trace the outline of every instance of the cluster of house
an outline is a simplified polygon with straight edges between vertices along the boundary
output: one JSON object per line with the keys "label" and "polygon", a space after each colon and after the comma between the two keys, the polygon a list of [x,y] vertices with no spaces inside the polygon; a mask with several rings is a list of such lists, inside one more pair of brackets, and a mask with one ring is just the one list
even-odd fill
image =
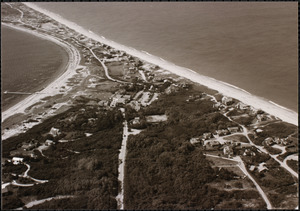
{"label": "cluster of house", "polygon": [[246,156],[254,156],[257,154],[251,150],[251,144],[247,143],[236,142],[234,141],[229,140],[226,142],[222,144],[218,141],[216,140],[211,141],[207,142],[203,145],[205,150],[222,150],[224,156],[231,158],[234,154],[234,151],[236,154],[240,154]]}
{"label": "cluster of house", "polygon": [[13,157],[12,159],[2,158],[1,163],[2,166],[5,166],[7,162],[8,163],[11,163],[15,165],[23,164],[24,160],[24,158],[18,157]]}
{"label": "cluster of house", "polygon": [[121,94],[118,92],[111,96],[110,100],[102,100],[98,102],[98,105],[104,107],[108,107],[108,106],[112,108],[119,106],[122,106],[126,104],[133,108],[134,110],[139,111],[142,106],[147,106],[151,104],[154,100],[158,99],[158,93],[147,92],[143,91],[139,91],[135,96],[132,100],[132,98],[131,95],[127,94]]}
{"label": "cluster of house", "polygon": [[228,127],[228,129],[218,130],[217,130],[213,133],[205,133],[198,137],[190,139],[190,143],[193,144],[200,143],[205,149],[206,150],[222,150],[224,155],[229,157],[233,157],[234,150],[241,150],[243,151],[239,152],[246,156],[253,156],[256,154],[252,150],[247,148],[251,148],[251,144],[247,143],[243,143],[230,140],[226,141],[222,144],[217,140],[213,138],[220,136],[236,133],[242,130],[238,127]]}
{"label": "cluster of house", "polygon": [[231,106],[229,110],[238,109],[245,112],[249,115],[256,115],[256,120],[258,123],[263,121],[274,120],[274,117],[263,112],[261,113],[259,113],[259,109],[257,109],[251,106],[245,104],[241,102],[236,102],[233,98],[225,96],[224,95],[221,99],[221,102],[217,101],[215,100],[217,99],[212,99],[210,95],[208,95],[205,93],[200,93],[202,94],[193,95],[189,96],[189,98],[185,101],[189,102],[196,101],[202,99],[206,99],[210,98],[215,102],[213,106],[213,107],[218,109],[221,110],[226,108],[229,106]]}
{"label": "cluster of house", "polygon": [[266,171],[269,169],[266,167],[266,163],[264,161],[262,164],[261,162],[258,166],[252,165],[248,168],[250,169],[248,170],[253,171],[257,169],[259,173],[260,172]]}
{"label": "cluster of house", "polygon": [[117,94],[113,96],[112,95],[112,100],[110,104],[110,107],[115,107],[120,104],[123,104],[124,105],[130,101],[131,97],[130,95],[125,95]]}
{"label": "cluster of house", "polygon": [[293,142],[292,141],[291,139],[287,137],[288,138],[271,137],[269,137],[265,139],[262,144],[264,145],[271,146],[275,144],[287,146],[288,145]]}
{"label": "cluster of house", "polygon": [[241,128],[236,126],[237,127],[229,127],[226,129],[222,129],[214,131],[216,132],[210,133],[212,132],[204,133],[200,136],[196,138],[193,138],[190,140],[193,145],[193,143],[197,143],[201,142],[204,143],[204,141],[209,140],[218,136],[222,136],[231,134],[239,132],[242,130]]}
{"label": "cluster of house", "polygon": [[[10,151],[10,155],[13,156],[21,156],[35,158],[38,156],[34,153],[34,150],[38,148],[41,144],[38,141],[34,140],[30,140],[32,141],[24,142],[23,142],[21,147],[15,150]],[[51,135],[54,137],[58,136],[60,133],[59,129],[52,127],[49,133],[47,133]],[[47,139],[44,144],[46,147],[54,144],[56,143],[52,140]]]}

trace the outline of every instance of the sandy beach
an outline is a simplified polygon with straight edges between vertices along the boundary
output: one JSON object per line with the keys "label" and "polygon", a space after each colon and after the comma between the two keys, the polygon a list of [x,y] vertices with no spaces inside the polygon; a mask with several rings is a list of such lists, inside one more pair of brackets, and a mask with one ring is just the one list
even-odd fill
{"label": "sandy beach", "polygon": [[128,47],[107,39],[92,32],[72,22],[65,19],[58,15],[41,8],[32,3],[24,3],[29,7],[46,15],[61,23],[78,32],[88,37],[117,49],[125,52],[131,55],[139,58],[145,61],[159,66],[175,74],[186,78],[194,82],[201,84],[210,88],[216,90],[222,94],[240,100],[240,101],[257,109],[260,109],[291,124],[298,125],[298,113],[269,101],[268,100],[251,94],[239,88],[224,82],[216,80],[212,78],[205,76],[199,74],[189,69],[182,67],[178,66],[163,59],[152,55],[146,52],[139,51],[133,48]]}
{"label": "sandy beach", "polygon": [[33,94],[29,96],[20,102],[6,110],[7,111],[2,112],[2,123],[9,117],[15,114],[20,113],[24,113],[26,108],[36,103],[42,99],[48,96],[52,96],[58,94],[59,94],[59,88],[65,85],[68,79],[76,74],[76,69],[78,66],[81,59],[78,50],[71,45],[63,41],[48,35],[43,34],[26,29],[20,27],[2,23],[4,25],[33,35],[51,41],[64,48],[68,54],[69,58],[69,62],[66,67],[64,73],[57,78],[57,79],[48,85],[45,89],[41,90],[39,94]]}

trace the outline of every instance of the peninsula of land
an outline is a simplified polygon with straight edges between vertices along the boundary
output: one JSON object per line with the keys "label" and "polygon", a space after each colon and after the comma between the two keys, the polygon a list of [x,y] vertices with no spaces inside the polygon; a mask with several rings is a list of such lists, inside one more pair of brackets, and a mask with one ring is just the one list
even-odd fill
{"label": "peninsula of land", "polygon": [[[44,89],[31,95],[2,113],[2,209],[163,209],[270,209],[274,208],[295,209],[298,205],[298,115],[294,112],[271,103],[237,88],[174,65],[148,54],[137,51],[105,39],[38,7],[31,3],[2,3],[2,17],[1,24],[50,40],[63,47],[69,55],[69,61],[64,73]],[[5,94],[19,94],[6,92]]]}

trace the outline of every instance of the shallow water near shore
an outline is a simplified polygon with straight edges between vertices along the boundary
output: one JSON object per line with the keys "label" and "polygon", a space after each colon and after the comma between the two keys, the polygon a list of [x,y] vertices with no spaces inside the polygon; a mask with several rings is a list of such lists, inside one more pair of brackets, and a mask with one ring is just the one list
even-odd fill
{"label": "shallow water near shore", "polygon": [[64,70],[68,61],[68,56],[64,49],[52,42],[18,30],[3,25],[1,26],[2,46],[2,54],[1,59],[2,87],[2,111],[4,111],[11,106],[29,96],[27,95],[3,94],[4,91],[17,92],[33,92],[38,91],[47,86],[47,84],[56,79]]}
{"label": "shallow water near shore", "polygon": [[297,23],[297,3],[270,2],[248,3],[211,3],[207,2],[195,3],[150,3],[113,3],[109,3],[35,3],[39,6],[53,12],[90,30],[97,34],[127,46],[146,51],[181,66],[189,68],[201,74],[209,76],[241,88],[255,95],[265,98],[297,112],[298,103],[297,80],[298,76]]}

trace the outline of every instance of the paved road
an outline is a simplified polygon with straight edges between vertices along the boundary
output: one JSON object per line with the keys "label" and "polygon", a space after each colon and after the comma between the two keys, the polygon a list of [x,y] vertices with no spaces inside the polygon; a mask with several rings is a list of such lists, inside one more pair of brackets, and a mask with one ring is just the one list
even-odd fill
{"label": "paved road", "polygon": [[[126,120],[123,123],[124,127],[123,128],[123,138],[121,147],[119,155],[119,159],[120,165],[119,163],[118,173],[119,171],[118,179],[121,183],[121,189],[119,193],[116,198],[118,205],[118,209],[123,210],[124,208],[124,178],[125,166],[126,152],[128,136],[128,124]],[[125,117],[125,113],[124,109],[121,109],[121,111],[124,117]]]}

